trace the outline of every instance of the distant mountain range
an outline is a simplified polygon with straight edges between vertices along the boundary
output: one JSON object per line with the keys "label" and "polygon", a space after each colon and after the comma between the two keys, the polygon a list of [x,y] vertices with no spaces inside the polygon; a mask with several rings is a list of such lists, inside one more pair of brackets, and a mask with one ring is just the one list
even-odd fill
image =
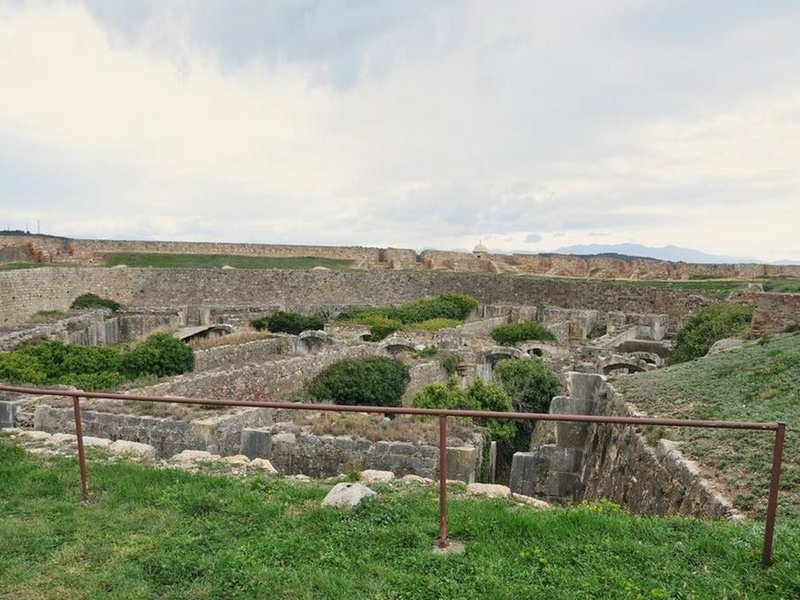
{"label": "distant mountain range", "polygon": [[565,254],[590,256],[599,255],[619,255],[638,258],[650,258],[672,262],[725,264],[748,263],[763,263],[764,261],[751,257],[741,257],[710,254],[691,249],[674,246],[652,247],[636,244],[598,245],[576,245],[561,247],[553,252],[557,254]]}

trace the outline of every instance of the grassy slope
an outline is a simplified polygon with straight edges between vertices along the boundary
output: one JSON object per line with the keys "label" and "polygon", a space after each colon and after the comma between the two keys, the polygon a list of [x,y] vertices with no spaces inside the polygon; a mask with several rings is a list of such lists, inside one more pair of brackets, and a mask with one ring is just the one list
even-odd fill
{"label": "grassy slope", "polygon": [[761,528],[751,523],[732,523],[691,519],[630,517],[607,503],[542,512],[501,500],[474,500],[453,492],[449,512],[450,537],[466,542],[465,554],[437,556],[430,551],[438,528],[436,487],[419,486],[400,491],[381,487],[379,497],[350,512],[319,507],[330,484],[303,484],[259,477],[239,479],[92,461],[89,473],[93,500],[88,506],[79,503],[77,466],[74,459],[47,459],[30,455],[0,437],[0,598],[373,598],[545,598],[549,599],[596,598],[800,598],[800,536],[797,529],[780,523],[773,567],[765,571],[760,565]]}
{"label": "grassy slope", "polygon": [[[628,400],[652,416],[672,416],[685,418],[766,422],[785,421],[787,428],[780,496],[781,516],[800,517],[800,375],[800,332],[776,336],[749,343],[743,348],[708,356],[701,359],[654,371],[621,377],[613,384]],[[675,429],[656,433],[670,439],[686,441],[682,448],[684,453],[698,460],[728,487],[735,504],[745,510],[763,511],[768,491],[774,434],[727,430]]]}

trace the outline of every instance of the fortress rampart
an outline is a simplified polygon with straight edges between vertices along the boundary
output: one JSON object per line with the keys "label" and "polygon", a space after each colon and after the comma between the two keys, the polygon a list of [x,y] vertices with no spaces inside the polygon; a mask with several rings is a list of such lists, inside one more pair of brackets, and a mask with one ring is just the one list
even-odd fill
{"label": "fortress rampart", "polygon": [[508,272],[522,274],[599,279],[683,280],[708,278],[754,280],[760,278],[800,278],[800,265],[734,264],[697,264],[641,258],[590,257],[548,254],[484,254],[477,256],[472,253],[426,250],[419,254],[409,249],[344,246],[285,245],[205,242],[104,240],[74,239],[35,235],[0,235],[0,262],[21,261],[25,257],[32,262],[69,264],[87,266],[103,265],[105,256],[116,253],[154,253],[235,255],[259,257],[315,257],[350,260],[355,268],[370,270],[440,270],[458,272]]}

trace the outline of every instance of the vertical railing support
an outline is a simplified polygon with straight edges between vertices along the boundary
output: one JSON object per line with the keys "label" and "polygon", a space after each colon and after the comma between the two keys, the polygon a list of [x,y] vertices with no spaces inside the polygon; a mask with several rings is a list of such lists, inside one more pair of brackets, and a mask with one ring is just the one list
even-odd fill
{"label": "vertical railing support", "polygon": [[762,563],[765,569],[772,564],[772,551],[778,496],[786,424],[780,421],[776,430],[770,488],[768,500],[762,556]]}
{"label": "vertical railing support", "polygon": [[80,398],[74,395],[73,402],[76,434],[77,440],[78,454],[80,469],[82,496],[83,502],[88,502],[89,498],[88,491],[88,479],[84,446],[83,440],[82,421],[80,405]]}
{"label": "vertical railing support", "polygon": [[436,545],[440,548],[447,548],[449,544],[447,533],[447,454],[446,450],[447,430],[447,415],[439,415],[439,481],[440,485],[439,496],[439,536],[436,541]]}

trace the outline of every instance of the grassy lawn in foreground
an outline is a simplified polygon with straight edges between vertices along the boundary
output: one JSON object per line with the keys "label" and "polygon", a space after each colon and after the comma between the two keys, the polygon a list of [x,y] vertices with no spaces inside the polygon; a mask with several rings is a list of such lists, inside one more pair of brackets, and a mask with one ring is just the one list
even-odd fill
{"label": "grassy lawn in foreground", "polygon": [[331,483],[302,483],[256,476],[241,479],[95,460],[88,465],[92,500],[87,506],[79,502],[78,470],[75,458],[47,458],[30,454],[0,436],[0,598],[354,598],[413,599],[446,598],[634,599],[639,598],[800,598],[800,537],[796,521],[779,522],[772,569],[764,570],[760,563],[763,524],[631,516],[606,503],[543,511],[497,499],[476,500],[454,490],[450,497],[449,537],[466,542],[464,554],[434,555],[431,551],[438,529],[438,494],[435,486],[377,487],[379,496],[351,512],[319,506]]}

